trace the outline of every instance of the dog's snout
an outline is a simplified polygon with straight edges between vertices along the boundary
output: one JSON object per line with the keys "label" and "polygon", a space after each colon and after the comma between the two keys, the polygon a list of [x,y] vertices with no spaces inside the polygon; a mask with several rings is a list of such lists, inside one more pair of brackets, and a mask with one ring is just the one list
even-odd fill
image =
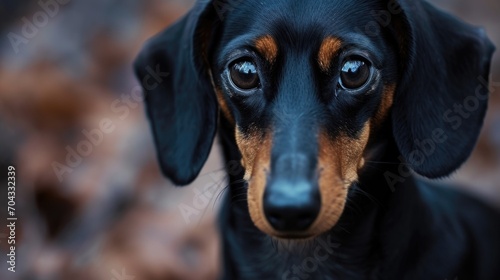
{"label": "dog's snout", "polygon": [[276,230],[282,232],[294,232],[303,231],[309,228],[313,223],[319,214],[321,203],[320,194],[318,188],[315,184],[304,180],[295,182],[289,180],[281,179],[271,183],[266,189],[264,196],[264,211],[266,218],[271,226]]}

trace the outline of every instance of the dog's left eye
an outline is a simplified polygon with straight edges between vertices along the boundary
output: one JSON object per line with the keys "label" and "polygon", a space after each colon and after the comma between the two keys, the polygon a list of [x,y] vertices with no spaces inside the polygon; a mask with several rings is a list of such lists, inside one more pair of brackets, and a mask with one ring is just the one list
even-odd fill
{"label": "dog's left eye", "polygon": [[230,68],[230,76],[233,83],[239,88],[244,90],[248,90],[253,89],[258,87],[260,83],[259,75],[258,74],[257,67],[254,62],[245,60],[234,63]]}
{"label": "dog's left eye", "polygon": [[343,88],[352,90],[360,88],[365,85],[368,81],[370,77],[371,73],[371,66],[368,61],[360,58],[353,58],[345,61],[342,67],[340,77],[340,82]]}

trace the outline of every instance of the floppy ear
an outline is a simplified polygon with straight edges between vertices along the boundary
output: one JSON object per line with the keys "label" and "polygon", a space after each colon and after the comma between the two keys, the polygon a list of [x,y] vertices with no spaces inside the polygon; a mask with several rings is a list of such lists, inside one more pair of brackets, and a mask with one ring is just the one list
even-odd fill
{"label": "floppy ear", "polygon": [[198,1],[194,8],[182,19],[166,30],[148,41],[140,53],[134,64],[135,71],[144,90],[147,113],[151,124],[160,164],[163,173],[177,185],[185,185],[191,183],[199,173],[209,154],[216,131],[218,107],[208,72],[208,65],[207,53],[212,30],[211,25],[215,12],[209,6],[210,1]]}
{"label": "floppy ear", "polygon": [[488,98],[488,81],[490,62],[494,47],[487,37],[483,29],[473,27],[435,8],[424,1],[399,0],[403,12],[394,23],[401,51],[402,71],[401,79],[395,97],[392,115],[394,137],[402,156],[414,171],[421,175],[431,178],[436,178],[448,175],[459,167],[469,156],[476,143],[484,119]]}

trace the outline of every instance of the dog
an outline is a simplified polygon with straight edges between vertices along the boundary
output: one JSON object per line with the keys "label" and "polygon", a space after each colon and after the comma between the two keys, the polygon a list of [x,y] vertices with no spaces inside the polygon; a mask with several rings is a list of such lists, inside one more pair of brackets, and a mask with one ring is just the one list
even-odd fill
{"label": "dog", "polygon": [[296,0],[228,1],[198,1],[185,17],[146,43],[133,66],[145,93],[145,101],[162,171],[175,185],[187,185],[196,178],[205,163],[217,132],[227,161],[238,162],[227,167],[230,184],[220,210],[219,223],[223,242],[223,279],[497,279],[500,275],[500,216],[497,210],[462,192],[431,180],[448,176],[463,164],[475,146],[487,108],[490,61],[495,48],[482,29],[471,26],[423,1],[396,0],[333,0],[303,1]]}

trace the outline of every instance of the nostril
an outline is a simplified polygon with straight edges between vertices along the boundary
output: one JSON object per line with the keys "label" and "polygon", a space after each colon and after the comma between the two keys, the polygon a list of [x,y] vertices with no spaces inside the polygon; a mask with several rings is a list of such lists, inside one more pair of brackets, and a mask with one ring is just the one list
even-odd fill
{"label": "nostril", "polygon": [[278,215],[273,214],[269,214],[268,213],[267,218],[272,227],[278,230],[283,230],[285,227],[286,229],[285,219],[283,219]]}
{"label": "nostril", "polygon": [[297,207],[289,206],[291,207],[280,207],[269,209],[269,206],[265,211],[266,217],[273,228],[280,231],[299,231],[306,230],[314,221],[319,211],[317,211],[312,207],[306,207],[304,208],[299,206]]}
{"label": "nostril", "polygon": [[297,219],[297,227],[300,228],[306,229],[307,228],[313,223],[316,217],[317,212],[310,212],[308,213],[304,213],[298,216]]}

